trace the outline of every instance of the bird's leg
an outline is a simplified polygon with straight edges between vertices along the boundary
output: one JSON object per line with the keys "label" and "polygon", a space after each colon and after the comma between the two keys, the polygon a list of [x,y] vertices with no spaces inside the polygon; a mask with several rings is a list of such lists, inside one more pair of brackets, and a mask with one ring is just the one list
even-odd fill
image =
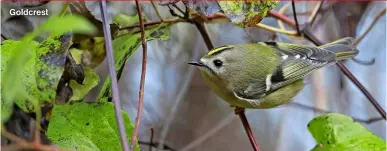
{"label": "bird's leg", "polygon": [[240,115],[240,113],[244,112],[244,108],[238,107],[239,106],[230,105],[235,108],[234,109],[235,114]]}

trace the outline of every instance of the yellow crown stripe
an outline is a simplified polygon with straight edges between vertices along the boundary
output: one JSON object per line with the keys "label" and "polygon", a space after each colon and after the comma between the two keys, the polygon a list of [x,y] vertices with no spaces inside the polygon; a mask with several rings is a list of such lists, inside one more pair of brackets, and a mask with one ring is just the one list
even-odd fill
{"label": "yellow crown stripe", "polygon": [[208,56],[215,55],[213,54],[220,53],[222,51],[229,49],[234,48],[233,46],[223,46],[216,48],[212,50],[207,53]]}

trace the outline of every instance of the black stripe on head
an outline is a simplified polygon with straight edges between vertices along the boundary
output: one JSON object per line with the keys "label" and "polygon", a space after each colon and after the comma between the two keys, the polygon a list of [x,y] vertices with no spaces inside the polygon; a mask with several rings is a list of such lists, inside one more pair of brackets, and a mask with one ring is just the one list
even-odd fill
{"label": "black stripe on head", "polygon": [[272,46],[277,46],[277,42],[263,42],[267,45]]}
{"label": "black stripe on head", "polygon": [[282,66],[278,66],[276,70],[271,77],[271,81],[274,83],[281,82],[286,80],[284,76]]}

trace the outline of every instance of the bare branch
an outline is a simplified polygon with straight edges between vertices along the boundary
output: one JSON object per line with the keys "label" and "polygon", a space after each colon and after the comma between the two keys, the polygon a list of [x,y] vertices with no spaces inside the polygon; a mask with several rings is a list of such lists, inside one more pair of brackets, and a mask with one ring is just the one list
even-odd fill
{"label": "bare branch", "polygon": [[100,7],[103,27],[105,40],[105,44],[108,62],[109,74],[111,79],[112,93],[112,97],[114,105],[115,114],[117,127],[118,127],[118,132],[119,132],[122,149],[124,151],[128,151],[129,149],[124,123],[121,112],[121,107],[119,97],[119,91],[117,81],[117,77],[115,67],[113,52],[111,32],[110,29],[110,25],[106,20],[106,1],[100,1]]}
{"label": "bare branch", "polygon": [[211,42],[210,38],[206,29],[204,25],[203,21],[199,20],[195,20],[193,21],[195,25],[199,31],[202,36],[205,43],[209,51],[213,49],[214,49],[214,47]]}
{"label": "bare branch", "polygon": [[293,11],[293,15],[295,22],[296,29],[297,31],[297,35],[300,36],[301,35],[299,27],[299,24],[297,18],[297,14],[294,0],[292,0],[291,4],[292,4]]}
{"label": "bare branch", "polygon": [[[150,130],[151,131],[150,142],[152,144],[153,144],[154,130],[152,127]],[[152,151],[152,146],[149,146],[149,151]]]}
{"label": "bare branch", "polygon": [[[44,145],[39,143],[39,144],[34,143],[36,142],[31,143],[13,134],[8,132],[3,128],[1,130],[1,134],[6,138],[17,144],[13,145],[9,145],[6,147],[0,147],[4,150],[21,149],[39,150],[44,151],[55,151],[59,150],[56,146],[52,145]],[[35,123],[40,123],[38,122],[37,122]]]}
{"label": "bare branch", "polygon": [[361,36],[355,40],[354,45],[357,46],[371,30],[376,24],[380,17],[381,18],[386,12],[386,8],[385,8],[380,12],[379,12],[377,16],[374,19],[371,24]]}
{"label": "bare branch", "polygon": [[255,151],[260,151],[259,145],[258,144],[251,129],[247,119],[245,115],[245,111],[244,108],[236,107],[235,108],[235,112],[240,118],[247,134],[249,138],[251,144],[254,150]]}
{"label": "bare branch", "polygon": [[[288,104],[291,105],[295,107],[300,108],[307,110],[311,110],[316,112],[325,113],[330,113],[333,111],[329,111],[317,108],[302,104],[295,102]],[[353,120],[359,122],[369,124],[382,120],[384,119],[382,117],[376,118],[370,118],[366,120],[358,118],[352,117],[351,117]]]}
{"label": "bare branch", "polygon": [[153,0],[151,0],[152,7],[153,7],[156,13],[156,14],[159,18],[162,23],[163,21],[163,19],[160,14],[156,6],[157,5],[155,5]]}
{"label": "bare branch", "polygon": [[[158,142],[153,143],[142,141],[139,140],[138,143],[144,145],[148,145],[148,146],[157,148],[159,144]],[[162,147],[163,150],[178,151],[177,150],[172,148],[167,145],[163,145],[163,149]]]}
{"label": "bare branch", "polygon": [[145,78],[146,74],[147,54],[147,46],[145,34],[144,24],[143,22],[141,8],[138,0],[134,1],[136,2],[137,10],[139,18],[141,35],[142,45],[143,51],[142,64],[142,68],[140,84],[139,97],[138,107],[136,120],[135,124],[135,128],[133,133],[131,141],[130,150],[134,150],[134,146],[137,138],[138,131],[140,124],[142,109],[144,96]]}
{"label": "bare branch", "polygon": [[317,3],[319,4],[317,4],[312,12],[313,13],[309,16],[308,21],[309,24],[312,25],[317,17],[317,15],[320,11],[322,8],[323,0],[319,2]]}
{"label": "bare branch", "polygon": [[297,34],[297,32],[293,31],[284,30],[270,26],[260,23],[259,23],[255,25],[256,27],[264,29],[272,32],[279,33],[294,37],[298,37]]}
{"label": "bare branch", "polygon": [[70,3],[68,0],[67,3],[66,1],[60,13],[60,16],[64,16],[66,13],[69,7]]}

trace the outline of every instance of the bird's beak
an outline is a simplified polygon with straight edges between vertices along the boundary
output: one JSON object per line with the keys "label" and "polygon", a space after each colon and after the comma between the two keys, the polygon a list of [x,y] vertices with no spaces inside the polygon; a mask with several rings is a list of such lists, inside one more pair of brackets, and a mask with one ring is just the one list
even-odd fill
{"label": "bird's beak", "polygon": [[206,66],[202,63],[204,62],[198,61],[192,61],[188,63],[188,64],[196,66]]}

